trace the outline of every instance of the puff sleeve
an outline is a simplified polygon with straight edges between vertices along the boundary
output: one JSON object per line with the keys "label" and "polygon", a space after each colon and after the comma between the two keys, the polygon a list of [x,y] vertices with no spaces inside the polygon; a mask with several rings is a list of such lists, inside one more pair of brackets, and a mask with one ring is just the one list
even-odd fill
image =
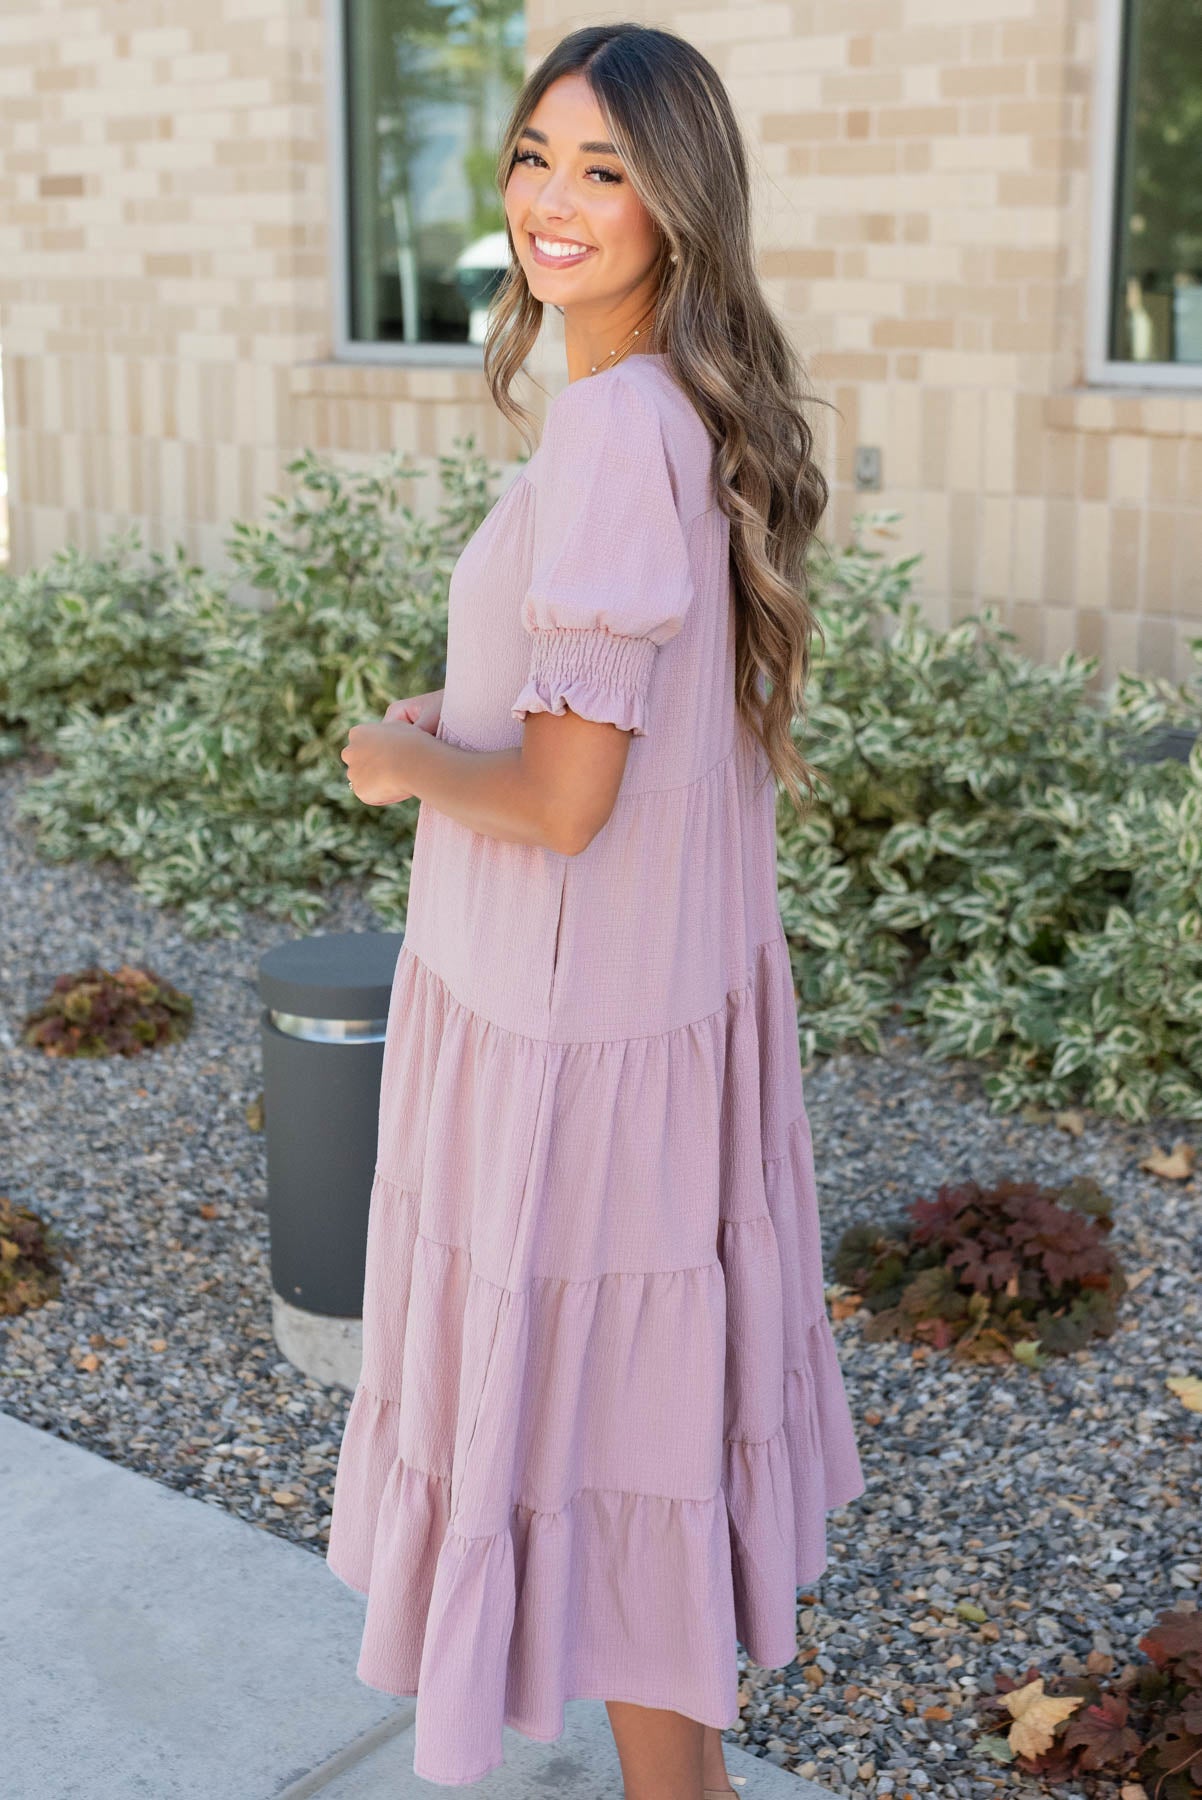
{"label": "puff sleeve", "polygon": [[517,719],[541,710],[562,714],[566,706],[579,715],[646,736],[649,687],[657,650],[680,630],[693,592],[687,545],[674,494],[660,417],[653,401],[615,371],[576,380],[554,398],[545,421],[534,509],[534,537],[530,584],[521,605],[521,622],[531,638],[528,678],[511,707]]}

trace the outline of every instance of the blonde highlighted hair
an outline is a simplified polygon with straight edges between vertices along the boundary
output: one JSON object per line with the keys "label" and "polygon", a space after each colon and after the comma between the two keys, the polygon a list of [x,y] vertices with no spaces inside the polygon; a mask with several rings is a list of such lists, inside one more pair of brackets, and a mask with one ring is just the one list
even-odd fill
{"label": "blonde highlighted hair", "polygon": [[[801,362],[764,299],[754,261],[747,154],[728,94],[715,68],[696,48],[672,32],[628,22],[584,27],[565,36],[526,80],[513,106],[500,146],[496,182],[504,195],[523,129],[545,89],[566,74],[586,77],[632,186],[661,233],[654,343],[708,428],[713,443],[716,498],[728,518],[737,621],[736,698],[740,714],[765,750],[771,769],[799,812],[815,791],[812,771],[793,741],[793,719],[804,716],[811,635],[818,628],[809,604],[808,551],[830,495],[813,457],[813,435],[802,406],[812,400]],[[543,305],[531,293],[509,233],[511,261],[493,300],[484,348],[485,374],[497,406],[532,444],[532,416],[509,392],[542,328]]]}

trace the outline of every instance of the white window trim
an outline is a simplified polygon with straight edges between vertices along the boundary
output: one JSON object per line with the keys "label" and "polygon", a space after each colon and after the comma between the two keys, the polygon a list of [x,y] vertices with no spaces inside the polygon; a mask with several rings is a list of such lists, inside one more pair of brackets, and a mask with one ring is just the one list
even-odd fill
{"label": "white window trim", "polygon": [[1195,392],[1202,389],[1202,365],[1161,362],[1132,362],[1111,359],[1107,354],[1108,326],[1115,251],[1115,186],[1118,167],[1121,88],[1120,62],[1124,0],[1098,0],[1096,19],[1096,63],[1093,101],[1092,166],[1094,176],[1088,278],[1088,312],[1086,336],[1086,380],[1091,385]]}
{"label": "white window trim", "polygon": [[483,345],[467,343],[368,343],[350,338],[350,292],[347,193],[345,55],[342,0],[323,0],[326,115],[328,154],[328,202],[330,274],[333,309],[333,354],[336,361],[361,364],[483,369]]}

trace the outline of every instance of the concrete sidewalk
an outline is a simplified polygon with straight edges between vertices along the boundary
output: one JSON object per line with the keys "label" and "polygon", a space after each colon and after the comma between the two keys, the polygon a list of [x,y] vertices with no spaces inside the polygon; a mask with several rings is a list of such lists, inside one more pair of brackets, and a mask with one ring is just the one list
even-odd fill
{"label": "concrete sidewalk", "polygon": [[[0,1412],[0,1484],[8,1550],[0,1611],[0,1650],[6,1715],[2,1787],[5,1800],[382,1800],[449,1792],[412,1773],[413,1703],[369,1690],[355,1675],[365,1601],[333,1577],[318,1555]],[[488,1800],[621,1800],[621,1776],[603,1702],[569,1701],[562,1737],[544,1745],[505,1729],[505,1765],[464,1790]],[[825,1790],[729,1746],[727,1763],[744,1800],[826,1800]]]}

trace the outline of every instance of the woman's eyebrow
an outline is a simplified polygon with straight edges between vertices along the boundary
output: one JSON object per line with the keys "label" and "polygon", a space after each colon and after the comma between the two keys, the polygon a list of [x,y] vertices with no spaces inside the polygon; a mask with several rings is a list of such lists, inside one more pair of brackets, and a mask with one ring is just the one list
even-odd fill
{"label": "woman's eyebrow", "polygon": [[[617,155],[616,146],[606,141],[584,141],[579,144],[579,149],[584,152]],[[540,143],[546,145],[548,141],[546,134],[533,127],[525,127],[519,135],[531,137]]]}

